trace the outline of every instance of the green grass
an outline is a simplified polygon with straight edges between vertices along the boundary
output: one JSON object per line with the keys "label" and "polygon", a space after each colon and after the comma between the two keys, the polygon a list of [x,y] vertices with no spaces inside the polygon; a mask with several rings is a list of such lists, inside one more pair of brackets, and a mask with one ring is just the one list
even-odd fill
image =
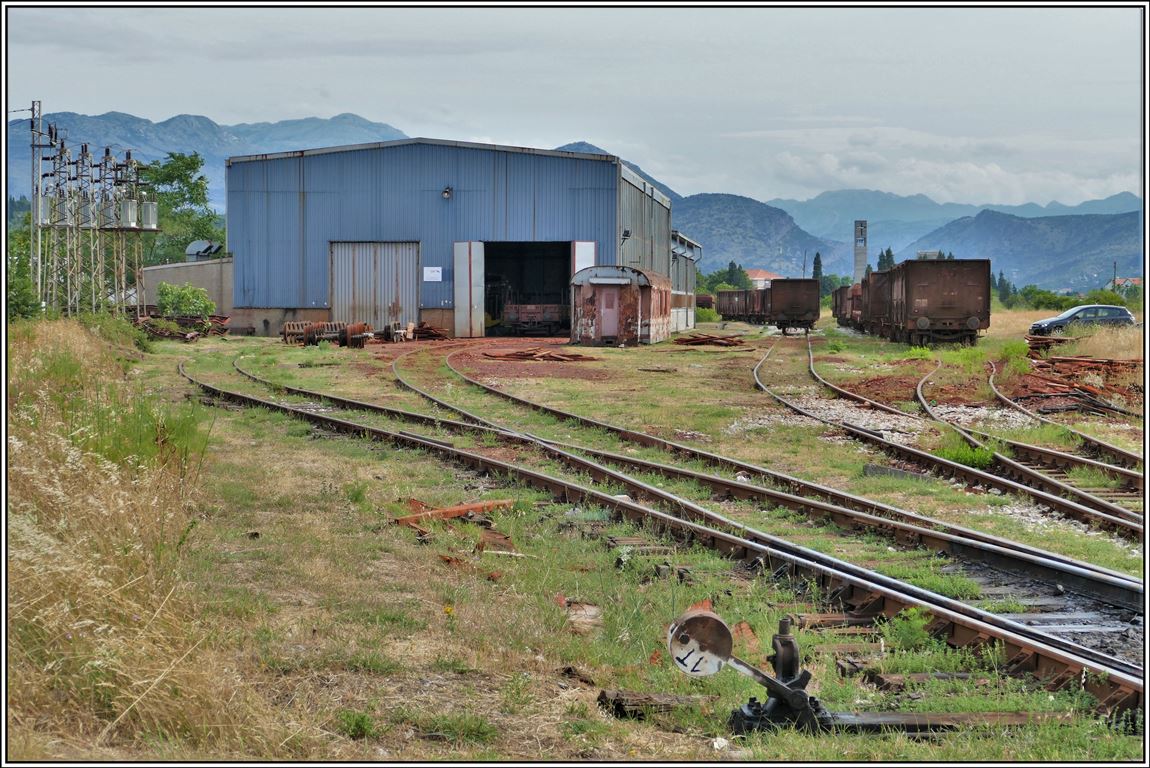
{"label": "green grass", "polygon": [[986,448],[972,446],[955,430],[947,429],[943,433],[940,443],[934,448],[933,452],[936,456],[977,469],[986,470],[992,466],[995,459],[992,451]]}

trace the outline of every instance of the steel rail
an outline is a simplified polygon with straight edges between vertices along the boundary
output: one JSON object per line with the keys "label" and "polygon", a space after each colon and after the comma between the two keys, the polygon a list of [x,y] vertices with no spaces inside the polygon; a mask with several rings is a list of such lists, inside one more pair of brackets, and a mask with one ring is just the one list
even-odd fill
{"label": "steel rail", "polygon": [[[1003,644],[1011,672],[1032,672],[1055,691],[1077,680],[1099,700],[1098,712],[1110,715],[1142,706],[1143,691],[1142,672],[1137,666],[1044,634],[952,600],[735,524],[745,535],[721,531],[565,480],[407,433],[397,433],[269,401],[199,381],[186,372],[181,361],[179,372],[192,383],[224,399],[284,412],[334,430],[441,454],[469,467],[522,480],[567,501],[590,500],[636,522],[652,524],[655,529],[709,546],[724,554],[771,568],[774,573],[809,574],[833,588],[837,598],[846,604],[867,605],[888,618],[911,606],[921,606],[933,615],[932,634],[943,635],[948,643],[957,646],[981,646],[996,638]],[[707,520],[724,521],[722,517],[708,512]],[[782,561],[786,568],[774,569],[774,561]],[[760,540],[745,538],[748,532]]]}
{"label": "steel rail", "polygon": [[942,364],[941,359],[935,369],[924,376],[916,385],[916,397],[921,407],[932,419],[954,430],[973,447],[982,449],[991,453],[1001,475],[1029,487],[1039,489],[1053,495],[1071,499],[1085,507],[1097,510],[1106,514],[1140,523],[1143,516],[1126,508],[1098,497],[1072,485],[1060,482],[997,451],[962,428],[939,417],[923,393],[923,389],[930,378],[940,369]]}
{"label": "steel rail", "polygon": [[1110,475],[1132,489],[1140,493],[1144,490],[1144,477],[1142,473],[1128,468],[1091,459],[1059,450],[1012,440],[1004,440],[994,435],[977,430],[965,428],[969,433],[984,440],[998,440],[1009,446],[1012,453],[1053,468],[1062,469],[1085,467]]}
{"label": "steel rail", "polygon": [[[527,400],[486,385],[464,374],[452,365],[451,359],[459,350],[447,356],[446,366],[462,379],[483,390],[518,404],[567,420],[585,424],[614,433],[623,439],[703,461],[712,465],[759,475],[795,493],[815,495],[850,509],[908,519],[918,515],[821,485],[763,468],[752,464],[574,414]],[[963,471],[978,471],[884,439],[872,431],[850,424],[835,425],[788,402],[789,407],[833,426],[841,426],[859,439],[870,441],[879,440],[892,451],[906,451],[902,454],[905,459],[950,469],[953,476],[969,478]],[[431,401],[471,419],[501,428],[477,415],[452,405],[411,384],[398,371],[399,357],[393,363],[393,373],[401,384]],[[1032,494],[1043,493],[987,474],[988,480],[997,482],[1007,490],[1017,487]],[[758,365],[753,372],[757,384],[766,391],[757,377]],[[1079,566],[1094,569],[1091,565],[1075,562]],[[1058,497],[1050,497],[1055,504],[1063,500]],[[927,518],[919,518],[934,524],[942,524]],[[1107,570],[1112,575],[1122,575]]]}
{"label": "steel rail", "polygon": [[[1141,491],[1143,487],[1143,478],[1141,473],[1127,467],[1098,461],[1056,450],[1033,445],[1010,439],[985,434],[985,439],[994,439],[1008,446],[1017,454],[1031,456],[1048,465],[1063,466],[1074,465],[1088,467],[1120,477],[1125,482]],[[811,373],[818,382],[843,397],[883,411],[913,419],[922,419],[916,414],[906,413],[886,404],[873,400],[834,384],[824,378],[814,369],[812,352]],[[982,434],[974,430],[968,430],[972,434]]]}
{"label": "steel rail", "polygon": [[1042,423],[1058,427],[1077,437],[1082,443],[1085,451],[1110,458],[1116,464],[1141,472],[1144,464],[1142,456],[1118,447],[1065,425],[1045,418],[1015,402],[1000,391],[995,384],[996,366],[992,361],[988,363],[991,369],[989,383],[992,391],[997,399],[1012,408],[1021,412]]}
{"label": "steel rail", "polygon": [[1122,516],[1110,515],[1038,489],[936,456],[912,447],[887,440],[878,432],[845,421],[836,423],[807,410],[776,393],[764,385],[759,376],[759,369],[773,351],[773,345],[752,371],[756,386],[787,407],[801,414],[826,424],[844,429],[848,435],[873,444],[886,452],[912,462],[931,467],[947,476],[961,478],[966,481],[1029,497],[1040,503],[1081,521],[1095,524],[1129,537],[1142,540],[1143,528],[1141,522],[1130,519],[1134,514],[1124,510]]}
{"label": "steel rail", "polygon": [[239,373],[262,384],[291,393],[324,400],[354,409],[381,413],[436,427],[483,432],[529,444],[539,444],[564,449],[558,456],[569,464],[595,475],[601,467],[573,460],[569,451],[578,451],[610,462],[669,477],[690,479],[735,498],[762,500],[816,517],[830,520],[842,528],[853,529],[863,527],[886,533],[900,543],[918,545],[937,551],[951,553],[988,564],[1060,581],[1066,588],[1124,608],[1141,609],[1143,605],[1143,584],[1134,577],[911,513],[890,508],[886,518],[836,505],[713,475],[582,446],[548,440],[538,436],[511,432],[506,429],[433,417],[272,382],[244,370],[236,360],[232,364]]}

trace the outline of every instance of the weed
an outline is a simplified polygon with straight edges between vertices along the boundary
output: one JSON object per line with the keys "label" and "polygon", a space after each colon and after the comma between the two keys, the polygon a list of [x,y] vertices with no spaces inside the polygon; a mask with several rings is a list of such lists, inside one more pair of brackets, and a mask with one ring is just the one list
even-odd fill
{"label": "weed", "polygon": [[366,501],[368,485],[365,481],[358,481],[344,486],[344,493],[347,500],[353,504],[361,504]]}
{"label": "weed", "polygon": [[986,448],[971,446],[957,431],[948,429],[943,433],[941,442],[934,452],[938,457],[978,469],[986,469],[992,466],[995,460],[992,451]]}
{"label": "weed", "polygon": [[931,620],[931,614],[921,607],[913,606],[904,610],[880,625],[880,632],[889,647],[904,650],[915,650],[929,645],[933,640],[925,629]]}
{"label": "weed", "polygon": [[465,674],[474,671],[470,666],[461,660],[453,658],[447,658],[437,657],[431,664],[431,668],[436,671],[444,673]]}
{"label": "weed", "polygon": [[349,738],[357,740],[370,738],[376,734],[376,727],[373,717],[369,713],[356,710],[340,710],[336,716],[336,730]]}
{"label": "weed", "polygon": [[530,690],[531,676],[523,671],[514,675],[501,689],[501,704],[500,711],[506,714],[517,714],[534,700]]}

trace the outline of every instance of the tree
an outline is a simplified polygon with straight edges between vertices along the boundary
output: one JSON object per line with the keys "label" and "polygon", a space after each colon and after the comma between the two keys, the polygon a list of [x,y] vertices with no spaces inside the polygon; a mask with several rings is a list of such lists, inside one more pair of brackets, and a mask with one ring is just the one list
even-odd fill
{"label": "tree", "polygon": [[885,271],[891,269],[895,266],[895,258],[891,248],[887,247],[885,251],[880,251],[878,261],[877,269],[880,271]]}
{"label": "tree", "polygon": [[947,260],[954,260],[955,258],[953,252],[948,252],[947,256],[946,257]]}
{"label": "tree", "polygon": [[1001,302],[1006,304],[1011,294],[1011,285],[1006,279],[1003,272],[1000,271],[998,285],[998,295]]}
{"label": "tree", "polygon": [[812,265],[812,278],[819,281],[820,291],[820,298],[824,295],[822,291],[822,264],[821,255],[817,250]]}
{"label": "tree", "polygon": [[864,275],[864,279],[869,278],[872,272],[872,269],[869,263],[866,266],[866,267]]}
{"label": "tree", "polygon": [[147,236],[151,239],[145,253],[145,265],[163,264],[184,260],[186,245],[195,240],[223,241],[225,232],[216,225],[217,215],[208,203],[208,181],[202,173],[203,159],[198,153],[186,154],[170,152],[165,160],[153,162],[142,167],[139,177],[149,185],[158,207],[160,234]]}
{"label": "tree", "polygon": [[747,289],[752,288],[753,284],[743,267],[732,260],[730,261],[724,278],[725,282],[738,288]]}
{"label": "tree", "polygon": [[9,228],[6,268],[7,276],[6,307],[8,320],[36,317],[41,312],[30,265],[30,244],[31,218],[29,213],[25,213],[22,221],[18,226]]}

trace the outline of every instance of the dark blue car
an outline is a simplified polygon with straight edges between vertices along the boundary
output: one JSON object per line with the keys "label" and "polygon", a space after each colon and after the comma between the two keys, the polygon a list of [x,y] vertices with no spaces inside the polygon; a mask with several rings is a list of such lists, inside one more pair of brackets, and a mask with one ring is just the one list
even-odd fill
{"label": "dark blue car", "polygon": [[1126,307],[1107,305],[1080,305],[1067,310],[1058,316],[1038,321],[1031,326],[1030,335],[1063,335],[1069,325],[1099,325],[1112,326],[1135,325],[1135,319]]}

